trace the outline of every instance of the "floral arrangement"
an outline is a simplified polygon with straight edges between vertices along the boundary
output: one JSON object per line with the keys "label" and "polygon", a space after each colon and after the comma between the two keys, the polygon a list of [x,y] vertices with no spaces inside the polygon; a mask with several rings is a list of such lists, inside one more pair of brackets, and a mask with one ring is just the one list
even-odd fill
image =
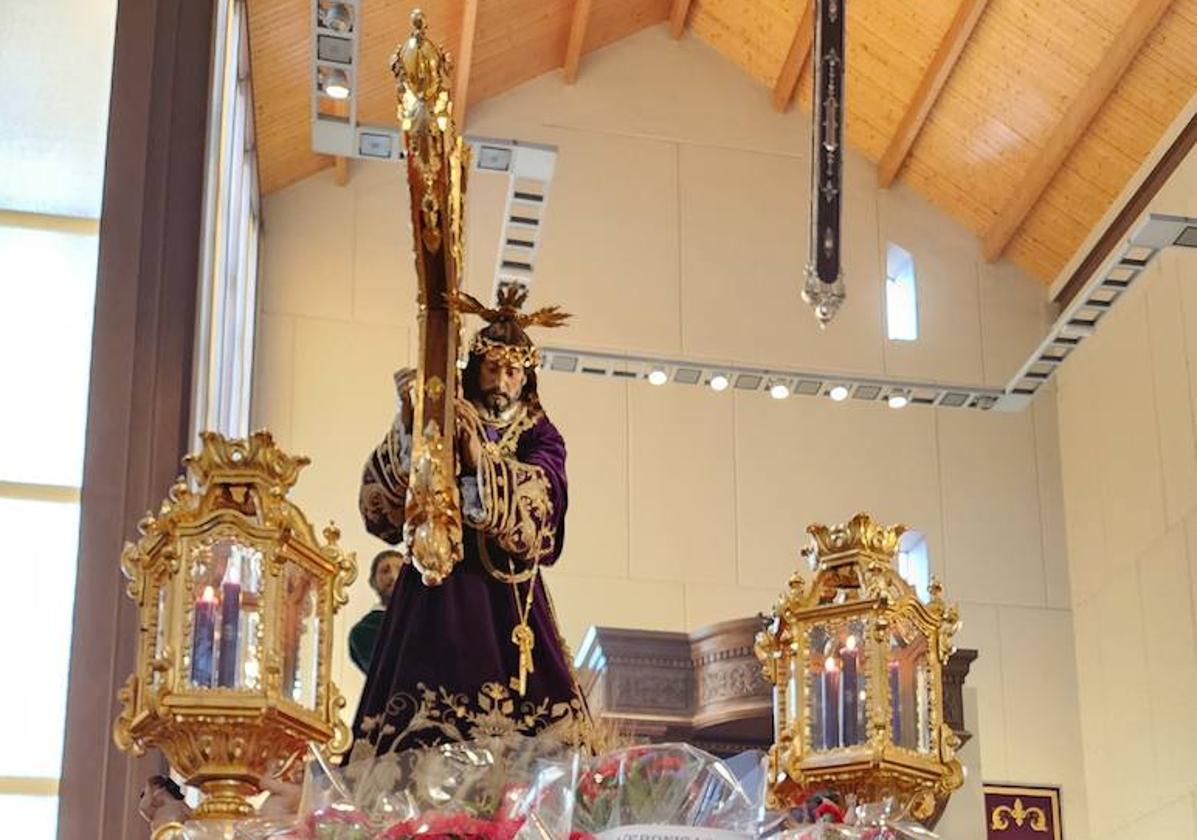
{"label": "floral arrangement", "polygon": [[574,825],[584,831],[594,833],[629,825],[660,825],[695,826],[750,833],[758,810],[755,804],[760,798],[747,794],[724,764],[711,755],[684,744],[631,747],[599,757],[585,767],[578,784]]}
{"label": "floral arrangement", "polygon": [[842,806],[827,792],[817,792],[808,797],[799,816],[803,824],[781,833],[776,840],[936,840],[937,836],[919,823],[910,820],[906,812],[891,798],[878,803],[857,804],[852,797]]}
{"label": "floral arrangement", "polygon": [[[507,737],[407,751],[332,768],[317,757],[305,774],[298,820],[256,819],[236,825],[236,840],[591,840],[622,828],[638,834],[647,826],[713,830],[733,836],[779,840],[932,840],[936,836],[908,818],[892,801],[863,805],[842,801],[830,791],[812,791],[801,808],[786,814],[764,814],[764,771],[753,755],[744,755],[739,779],[727,763],[685,744],[635,746],[591,758],[540,738]],[[217,840],[209,824],[192,823],[182,833],[183,840]]]}

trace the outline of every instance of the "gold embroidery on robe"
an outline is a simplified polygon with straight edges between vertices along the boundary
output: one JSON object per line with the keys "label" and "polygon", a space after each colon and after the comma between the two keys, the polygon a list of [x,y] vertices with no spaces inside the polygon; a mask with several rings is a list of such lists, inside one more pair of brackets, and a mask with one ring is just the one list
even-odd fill
{"label": "gold embroidery on robe", "polygon": [[402,538],[409,471],[402,464],[402,436],[397,428],[392,427],[383,442],[378,445],[368,459],[364,468],[359,498],[359,508],[367,528],[371,533],[389,543],[398,544]]}
{"label": "gold embroidery on robe", "polygon": [[[362,736],[353,750],[371,756],[394,753],[417,746],[442,743],[446,740],[459,742],[512,735],[534,736],[553,739],[566,746],[589,748],[593,739],[592,726],[583,703],[576,694],[570,700],[552,703],[546,698],[538,702],[517,697],[505,686],[496,682],[485,683],[474,698],[442,687],[432,688],[421,682],[414,692],[399,692],[391,696],[381,713],[364,717],[361,724]],[[409,718],[402,730],[386,720]],[[390,744],[383,753],[376,752],[378,745],[389,740]],[[421,739],[421,733],[427,733],[426,739]]]}
{"label": "gold embroidery on robe", "polygon": [[489,535],[508,553],[519,559],[528,560],[552,556],[555,547],[556,533],[553,524],[553,507],[549,494],[549,481],[543,469],[511,458],[491,458],[484,454],[479,470],[479,489],[485,516],[480,528]]}

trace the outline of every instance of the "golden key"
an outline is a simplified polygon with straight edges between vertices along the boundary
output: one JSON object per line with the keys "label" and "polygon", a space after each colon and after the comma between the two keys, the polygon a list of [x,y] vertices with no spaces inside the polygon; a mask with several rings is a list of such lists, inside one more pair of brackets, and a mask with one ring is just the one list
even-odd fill
{"label": "golden key", "polygon": [[513,677],[510,681],[510,685],[521,697],[525,694],[527,686],[527,675],[534,671],[534,662],[532,654],[535,642],[535,636],[530,626],[525,623],[520,623],[513,628],[511,640],[519,649],[519,673],[518,678]]}

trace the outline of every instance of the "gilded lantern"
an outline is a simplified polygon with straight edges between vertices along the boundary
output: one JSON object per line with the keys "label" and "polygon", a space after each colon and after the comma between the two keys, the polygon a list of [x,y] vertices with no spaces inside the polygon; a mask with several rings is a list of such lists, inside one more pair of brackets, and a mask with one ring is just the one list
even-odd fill
{"label": "gilded lantern", "polygon": [[275,763],[293,760],[313,741],[340,753],[349,747],[350,733],[337,712],[346,704],[330,677],[333,614],[347,602],[346,588],[357,575],[354,557],[338,548],[339,533],[333,524],[324,529],[322,544],[308,519],[286,496],[309,459],[281,452],[268,432],[257,432],[247,439],[228,439],[211,432],[202,434],[202,451],[183,460],[188,475],[178,479],[157,514],[148,514],[139,524],[140,540],[126,545],[121,558],[130,597],[137,602],[141,619],[135,670],[118,695],[124,706],[114,725],[114,739],[119,748],[139,754],[152,745],[161,748],[178,774],[205,794],[197,818],[239,817],[253,812],[246,798],[258,792],[258,781]]}
{"label": "gilded lantern", "polygon": [[902,526],[884,527],[860,513],[848,523],[831,527],[818,524],[808,527],[813,542],[805,552],[814,574],[810,587],[797,572],[773,610],[771,621],[757,637],[756,653],[774,689],[775,739],[770,754],[769,796],[771,808],[798,806],[812,789],[832,789],[866,802],[896,796],[917,819],[927,818],[964,781],[955,752],[960,740],[944,721],[942,668],[953,651],[951,640],[958,625],[958,610],[942,600],[942,587],[933,580],[926,603],[896,569]]}

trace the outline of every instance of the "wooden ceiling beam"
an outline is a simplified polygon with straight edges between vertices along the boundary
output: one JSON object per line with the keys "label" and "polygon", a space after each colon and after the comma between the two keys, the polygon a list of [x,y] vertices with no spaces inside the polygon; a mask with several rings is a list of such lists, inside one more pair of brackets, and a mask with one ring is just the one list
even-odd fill
{"label": "wooden ceiling beam", "polygon": [[793,98],[801,72],[813,46],[814,30],[814,0],[807,0],[802,14],[793,35],[787,54],[774,85],[772,96],[772,104],[775,111],[782,112],[787,110]]}
{"label": "wooden ceiling beam", "polygon": [[456,74],[454,88],[454,120],[458,130],[464,130],[474,43],[478,9],[478,0],[463,0],[461,30],[459,46],[456,57]]}
{"label": "wooden ceiling beam", "polygon": [[564,64],[564,76],[566,84],[573,84],[576,80],[591,9],[591,0],[575,0],[571,22]]}
{"label": "wooden ceiling beam", "polygon": [[1148,209],[1152,201],[1179,167],[1197,147],[1197,115],[1193,115],[1188,121],[1131,195],[1126,203],[1106,228],[1052,300],[1062,309],[1067,306],[1085,286],[1117,246],[1125,243],[1134,225]]}
{"label": "wooden ceiling beam", "polygon": [[960,0],[956,12],[931,61],[914,95],[878,165],[878,181],[880,186],[887,187],[894,181],[946,83],[969,38],[986,7],[988,0]]}
{"label": "wooden ceiling beam", "polygon": [[1002,255],[1029,214],[1088,127],[1167,10],[1171,0],[1139,0],[1129,14],[1125,23],[1050,136],[1021,183],[983,235],[982,250],[987,261],[997,260]]}
{"label": "wooden ceiling beam", "polygon": [[675,40],[680,39],[684,32],[687,18],[691,4],[691,0],[673,0],[670,13],[669,22],[669,30],[671,35]]}

